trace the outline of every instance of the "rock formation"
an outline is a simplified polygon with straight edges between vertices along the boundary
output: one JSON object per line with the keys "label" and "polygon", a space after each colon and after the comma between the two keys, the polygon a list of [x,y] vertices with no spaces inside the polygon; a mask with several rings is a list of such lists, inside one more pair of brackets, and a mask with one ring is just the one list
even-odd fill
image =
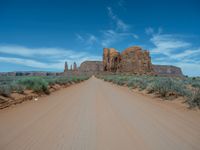
{"label": "rock formation", "polygon": [[149,52],[145,50],[141,50],[143,49],[137,46],[132,46],[134,47],[130,47],[124,50],[121,54],[120,69],[119,67],[120,72],[124,72],[135,73],[142,74],[151,73],[153,71],[152,68],[151,59],[149,55]]}
{"label": "rock formation", "polygon": [[103,57],[103,67],[104,71],[108,71],[115,72],[118,70],[120,61],[120,53],[118,52],[113,48],[104,48]]}
{"label": "rock formation", "polygon": [[163,76],[168,76],[179,77],[183,77],[184,75],[182,73],[181,68],[175,66],[163,65],[153,65],[153,69],[156,75]]}
{"label": "rock formation", "polygon": [[65,64],[64,72],[67,72],[68,70],[68,65],[66,61]]}
{"label": "rock formation", "polygon": [[70,71],[74,70],[73,69],[72,65],[70,65]]}
{"label": "rock formation", "polygon": [[77,70],[77,66],[76,62],[74,62],[73,67],[73,71],[77,71],[78,69]]}
{"label": "rock formation", "polygon": [[79,73],[82,74],[89,74],[93,75],[91,74],[96,74],[103,71],[103,66],[102,61],[85,61],[82,63],[81,64],[79,68]]}
{"label": "rock formation", "polygon": [[152,73],[153,70],[152,69],[151,59],[149,55],[149,52],[147,51],[142,50],[141,48],[137,46],[133,46],[124,50],[121,54],[118,52],[113,48],[104,48],[103,55],[103,67],[104,71],[117,72],[136,73],[141,74]]}
{"label": "rock formation", "polygon": [[71,63],[70,68],[69,70],[68,67],[67,62],[65,62],[65,66],[64,70],[63,75],[68,76],[79,75],[79,70],[75,61],[72,66],[72,64]]}

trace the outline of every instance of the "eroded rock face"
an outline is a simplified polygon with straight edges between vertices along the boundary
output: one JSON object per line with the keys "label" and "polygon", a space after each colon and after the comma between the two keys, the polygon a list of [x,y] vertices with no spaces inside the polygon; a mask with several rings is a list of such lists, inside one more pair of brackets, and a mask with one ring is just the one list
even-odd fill
{"label": "eroded rock face", "polygon": [[130,47],[124,50],[121,54],[120,71],[123,72],[137,73],[142,74],[148,73],[152,72],[152,68],[151,59],[148,51],[144,50],[141,48],[137,46],[132,46],[134,47]]}
{"label": "eroded rock face", "polygon": [[121,54],[114,49],[112,48],[104,48],[103,57],[103,65],[104,71],[117,72],[136,73],[143,74],[150,73],[153,71],[152,68],[151,59],[148,51],[145,51],[141,48],[137,46],[132,46],[134,47],[130,47],[124,50]]}
{"label": "eroded rock face", "polygon": [[98,72],[103,71],[103,66],[102,61],[85,61],[82,63],[81,64],[79,68],[79,71],[82,72]]}
{"label": "eroded rock face", "polygon": [[104,48],[103,57],[103,70],[105,71],[116,72],[119,68],[119,64],[121,59],[120,54],[121,53],[117,52],[114,48]]}
{"label": "eroded rock face", "polygon": [[68,70],[68,65],[66,61],[65,63],[64,72],[67,72]]}
{"label": "eroded rock face", "polygon": [[166,76],[183,77],[184,75],[183,76],[181,68],[175,66],[163,65],[153,65],[153,69],[156,75]]}

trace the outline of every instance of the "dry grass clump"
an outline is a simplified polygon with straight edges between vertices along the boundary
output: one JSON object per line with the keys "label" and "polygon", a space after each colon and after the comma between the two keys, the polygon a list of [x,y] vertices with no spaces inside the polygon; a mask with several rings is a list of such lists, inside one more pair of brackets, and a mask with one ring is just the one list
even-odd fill
{"label": "dry grass clump", "polygon": [[112,82],[115,84],[122,85],[126,85],[131,88],[137,88],[140,90],[145,90],[145,89],[150,93],[154,93],[164,99],[171,99],[176,98],[180,96],[185,97],[186,101],[190,107],[199,107],[200,109],[200,79],[199,77],[187,78],[182,78],[184,79],[179,78],[175,78],[154,76],[124,75],[107,75],[103,76],[99,76],[97,77],[106,80],[104,81]]}

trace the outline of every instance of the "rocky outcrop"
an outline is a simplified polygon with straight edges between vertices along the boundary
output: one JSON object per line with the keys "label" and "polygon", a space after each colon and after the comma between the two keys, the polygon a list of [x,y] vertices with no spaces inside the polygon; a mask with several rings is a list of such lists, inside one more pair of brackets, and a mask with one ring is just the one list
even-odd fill
{"label": "rocky outcrop", "polygon": [[76,62],[74,62],[73,66],[73,70],[76,71],[78,70]]}
{"label": "rocky outcrop", "polygon": [[121,60],[120,56],[120,53],[118,52],[113,48],[104,48],[103,53],[103,65],[104,71],[116,72],[119,68],[120,58]]}
{"label": "rocky outcrop", "polygon": [[135,73],[142,74],[148,74],[153,72],[151,61],[151,59],[148,51],[145,51],[141,48],[137,46],[133,46],[124,50],[121,54],[118,52],[113,48],[104,48],[103,55],[103,67],[104,71],[117,72]]}
{"label": "rocky outcrop", "polygon": [[82,63],[81,64],[79,68],[79,72],[82,73],[97,73],[103,71],[103,68],[102,61],[85,61]]}
{"label": "rocky outcrop", "polygon": [[67,72],[68,70],[68,64],[69,63],[65,62],[64,72]]}
{"label": "rocky outcrop", "polygon": [[153,65],[153,69],[156,75],[163,76],[179,77],[183,77],[184,76],[182,72],[181,68],[175,66],[165,65]]}
{"label": "rocky outcrop", "polygon": [[121,57],[120,66],[119,68],[120,72],[126,72],[138,74],[144,74],[151,73],[153,71],[152,68],[151,59],[148,51],[144,50],[141,48],[137,46],[133,46],[126,49],[121,53]]}

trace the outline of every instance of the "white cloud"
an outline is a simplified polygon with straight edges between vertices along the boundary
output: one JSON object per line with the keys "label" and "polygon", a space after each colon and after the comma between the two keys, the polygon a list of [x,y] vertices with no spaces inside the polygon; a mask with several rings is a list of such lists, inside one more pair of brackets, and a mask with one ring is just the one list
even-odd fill
{"label": "white cloud", "polygon": [[149,27],[145,29],[145,33],[148,35],[150,35],[154,33],[154,29],[151,27]]}
{"label": "white cloud", "polygon": [[176,54],[172,56],[171,57],[175,59],[187,59],[185,58],[190,59],[192,60],[190,61],[194,61],[190,58],[192,57],[193,58],[197,56],[200,56],[200,48],[196,48],[198,49],[188,49],[180,53]]}
{"label": "white cloud", "polygon": [[88,49],[88,46],[90,48],[96,43],[98,43],[98,39],[95,35],[88,33],[84,34],[84,36],[76,33],[75,36],[76,34],[76,39],[82,43],[82,45],[83,43],[85,47],[86,45]]}
{"label": "white cloud", "polygon": [[125,9],[124,4],[125,6],[125,1],[123,0],[119,0],[117,4],[118,4],[118,6],[124,9]]}
{"label": "white cloud", "polygon": [[186,48],[190,46],[191,46],[191,44],[183,40],[177,38],[176,35],[168,34],[154,34],[150,40],[155,46],[155,48],[153,48],[152,53],[161,53],[166,55],[170,55],[171,53],[172,52],[180,48]]}
{"label": "white cloud", "polygon": [[[181,67],[184,73],[188,75],[200,75],[199,67],[200,61],[199,57],[200,59],[200,48],[193,48],[193,45],[185,40],[180,35],[178,36],[174,34],[161,34],[162,31],[160,29],[159,33],[155,34],[154,31],[150,40],[153,44],[154,46],[151,51],[151,52],[153,56],[155,55],[155,58],[153,59],[153,63],[159,64],[174,65]],[[162,54],[158,56],[157,55],[156,57],[157,54]]]}
{"label": "white cloud", "polygon": [[140,38],[139,37],[138,35],[134,34],[131,35],[136,39]]}
{"label": "white cloud", "polygon": [[79,66],[82,61],[89,60],[100,60],[101,58],[102,57],[98,56],[84,52],[78,52],[70,50],[58,48],[33,48],[35,49],[25,47],[23,46],[12,46],[6,45],[8,46],[0,46],[0,55],[1,53],[0,62],[2,62],[11,63],[26,66],[37,68],[52,69],[63,69],[64,63],[66,61],[67,61],[69,65],[74,63],[75,61]]}
{"label": "white cloud", "polygon": [[95,36],[91,34],[89,34],[88,37],[87,41],[86,39],[86,44],[91,45],[92,45],[98,41],[96,36]]}
{"label": "white cloud", "polygon": [[[83,34],[85,35],[76,34],[76,38],[81,42],[79,43],[84,45],[82,46],[86,48],[84,49],[94,49],[104,47],[112,46],[113,44],[121,42],[126,39],[131,38],[134,40],[139,38],[139,36],[134,33],[133,34],[130,30],[130,26],[120,19],[117,15],[113,13],[113,11],[111,7],[107,7],[108,15],[114,23],[115,25],[115,27],[111,27],[110,29],[100,30],[100,34],[98,35],[99,36],[88,33]],[[124,0],[120,0],[118,5],[122,5],[124,2]]]}
{"label": "white cloud", "polygon": [[101,42],[101,44],[103,47],[107,47],[112,45],[113,44],[117,42],[119,42],[129,37],[133,37],[134,39],[138,39],[139,37],[135,34],[127,32],[118,32],[114,30],[104,30],[106,31],[102,31],[103,35]]}
{"label": "white cloud", "polygon": [[19,56],[28,57],[58,57],[65,56],[74,55],[74,52],[71,50],[64,49],[58,48],[28,48],[23,46],[13,45],[0,45],[0,53],[6,54],[10,54]]}
{"label": "white cloud", "polygon": [[82,42],[84,41],[84,39],[80,34],[77,33],[75,34],[77,39],[78,40]]}
{"label": "white cloud", "polygon": [[49,69],[53,69],[57,68],[62,69],[63,67],[63,63],[46,63],[30,59],[26,59],[11,57],[0,57],[0,62],[3,62],[16,64],[30,67],[38,68]]}
{"label": "white cloud", "polygon": [[[148,35],[154,35],[156,31],[155,32],[154,28],[150,27],[146,28],[145,29],[145,33]],[[161,34],[163,31],[164,30],[160,27],[159,27],[156,34]]]}
{"label": "white cloud", "polygon": [[116,15],[114,14],[112,8],[111,7],[107,7],[109,17],[113,20],[116,25],[117,29],[117,30],[124,31],[129,31],[127,30],[131,27],[127,24]]}

